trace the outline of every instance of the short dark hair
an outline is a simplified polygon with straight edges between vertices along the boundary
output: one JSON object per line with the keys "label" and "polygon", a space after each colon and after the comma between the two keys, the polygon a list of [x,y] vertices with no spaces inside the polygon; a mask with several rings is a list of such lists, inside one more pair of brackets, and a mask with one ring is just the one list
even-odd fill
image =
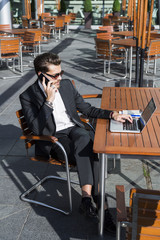
{"label": "short dark hair", "polygon": [[48,53],[44,53],[37,56],[34,60],[34,67],[37,74],[39,73],[37,72],[41,72],[46,73],[48,70],[48,66],[51,64],[56,65],[60,65],[61,63],[61,61],[58,55],[53,53],[47,52]]}

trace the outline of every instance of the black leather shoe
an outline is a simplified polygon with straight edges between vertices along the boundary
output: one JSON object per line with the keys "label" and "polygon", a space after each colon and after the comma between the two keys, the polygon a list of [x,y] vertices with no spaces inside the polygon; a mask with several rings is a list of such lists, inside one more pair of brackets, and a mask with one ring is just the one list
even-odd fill
{"label": "black leather shoe", "polygon": [[96,208],[93,206],[92,201],[90,197],[86,197],[82,198],[82,199],[79,209],[80,213],[84,214],[84,216],[86,216],[88,218],[96,219],[98,220],[96,212]]}
{"label": "black leather shoe", "polygon": [[109,232],[113,234],[116,234],[116,227],[115,223],[114,223],[111,215],[108,209],[105,210],[104,223],[104,231],[105,229],[108,233]]}

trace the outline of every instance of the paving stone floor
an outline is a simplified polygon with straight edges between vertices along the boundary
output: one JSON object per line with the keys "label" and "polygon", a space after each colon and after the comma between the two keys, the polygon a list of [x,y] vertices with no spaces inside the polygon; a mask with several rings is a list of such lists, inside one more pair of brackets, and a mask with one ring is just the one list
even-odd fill
{"label": "paving stone floor", "polygon": [[[73,213],[69,216],[65,216],[52,210],[23,202],[19,199],[19,195],[39,179],[47,174],[64,175],[64,170],[54,166],[49,166],[44,163],[36,163],[27,159],[23,141],[19,139],[21,132],[18,121],[15,114],[16,110],[20,109],[19,94],[37,79],[33,67],[32,61],[29,68],[24,68],[23,76],[18,77],[5,68],[5,66],[0,67],[0,77],[9,76],[15,76],[9,79],[1,79],[0,84],[0,176],[0,240],[52,240],[94,240],[99,239],[97,224],[87,220],[77,211],[81,200],[81,195],[79,185],[72,185],[73,203]],[[104,86],[128,86],[128,80],[110,81],[105,81],[105,77],[93,78],[97,74],[101,74],[103,70],[103,64],[97,62],[95,52],[94,38],[95,32],[90,30],[71,30],[68,36],[64,36],[61,40],[57,42],[53,39],[49,44],[42,44],[42,52],[51,51],[59,54],[62,60],[62,68],[65,71],[64,78],[74,79],[78,90],[81,94],[94,93],[101,93]],[[154,189],[159,189],[160,175],[160,167],[158,158],[150,157],[149,159],[136,157],[122,156],[121,159],[116,159],[115,169],[113,166],[113,156],[108,156],[108,177],[106,181],[106,191],[110,209],[115,221],[116,213],[115,184],[121,184],[125,185],[126,195],[126,202],[128,206],[128,198],[130,187],[136,187],[145,188],[149,187],[143,174],[144,165],[149,170],[150,186]],[[66,189],[60,184],[49,181],[45,186],[39,189],[39,198],[45,199],[48,202],[56,201],[59,195],[58,205],[67,208],[66,194]],[[160,80],[152,81],[156,78],[151,74],[148,76],[144,75],[144,86],[160,87]],[[109,240],[115,240],[115,237],[107,233],[104,233],[104,239]],[[76,171],[72,171],[71,176],[73,180],[77,180],[77,175]],[[100,100],[90,102],[96,106],[100,106]],[[110,70],[115,74],[114,69],[118,69],[119,65],[115,65]],[[34,58],[25,56],[24,59],[27,62]],[[119,70],[124,73],[124,67]],[[156,75],[160,77],[159,69]],[[135,86],[134,81],[132,81],[132,86]],[[31,149],[30,156],[34,152]]]}

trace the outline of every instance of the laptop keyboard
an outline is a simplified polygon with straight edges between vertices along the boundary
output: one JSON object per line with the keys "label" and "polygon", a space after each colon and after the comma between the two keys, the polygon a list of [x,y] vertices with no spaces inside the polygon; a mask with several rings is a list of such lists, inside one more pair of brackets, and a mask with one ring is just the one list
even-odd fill
{"label": "laptop keyboard", "polygon": [[128,121],[124,122],[123,125],[123,129],[126,130],[137,130],[137,126],[136,121],[138,120],[134,119],[133,118],[133,122],[131,123]]}

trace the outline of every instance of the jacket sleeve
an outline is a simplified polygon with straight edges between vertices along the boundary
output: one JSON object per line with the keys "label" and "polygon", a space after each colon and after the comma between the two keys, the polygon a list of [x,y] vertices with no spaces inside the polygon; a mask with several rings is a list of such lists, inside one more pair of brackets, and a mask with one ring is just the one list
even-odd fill
{"label": "jacket sleeve", "polygon": [[109,118],[110,114],[113,111],[106,110],[100,109],[102,108],[97,108],[91,105],[90,103],[86,102],[85,101],[83,98],[75,88],[73,85],[74,91],[73,89],[74,93],[74,96],[76,104],[76,106],[77,110],[88,117],[95,118],[100,118],[105,119]]}
{"label": "jacket sleeve", "polygon": [[[28,90],[21,94],[20,96],[20,100],[22,107],[23,112],[28,125],[30,129],[31,130],[32,130],[34,134],[39,135],[47,135],[51,133],[51,131],[54,132],[55,130],[54,128],[50,129],[49,128],[49,122],[52,121],[53,121],[53,115],[52,113],[53,109],[49,107],[45,104],[45,100],[40,106],[37,101],[33,94],[32,95],[31,89],[28,89]],[[53,128],[53,123],[52,126]]]}

